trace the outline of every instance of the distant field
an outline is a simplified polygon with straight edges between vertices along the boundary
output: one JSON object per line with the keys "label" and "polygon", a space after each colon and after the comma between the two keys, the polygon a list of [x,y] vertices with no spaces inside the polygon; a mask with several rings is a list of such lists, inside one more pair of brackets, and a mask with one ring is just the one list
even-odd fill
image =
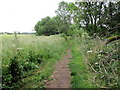
{"label": "distant field", "polygon": [[[36,36],[33,34],[19,34],[17,36]],[[15,36],[14,34],[12,35],[4,35],[0,34],[0,36]]]}

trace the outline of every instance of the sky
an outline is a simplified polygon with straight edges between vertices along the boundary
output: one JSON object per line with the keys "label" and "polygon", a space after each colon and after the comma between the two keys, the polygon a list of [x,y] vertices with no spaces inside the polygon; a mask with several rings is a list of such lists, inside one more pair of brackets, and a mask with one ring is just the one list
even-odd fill
{"label": "sky", "polygon": [[12,32],[16,31],[23,32],[32,32],[32,31],[34,28],[35,24],[43,18],[47,16],[48,16],[52,17],[56,15],[55,13],[55,9],[56,11],[58,7],[60,1],[74,1],[72,0],[0,0],[0,32]]}

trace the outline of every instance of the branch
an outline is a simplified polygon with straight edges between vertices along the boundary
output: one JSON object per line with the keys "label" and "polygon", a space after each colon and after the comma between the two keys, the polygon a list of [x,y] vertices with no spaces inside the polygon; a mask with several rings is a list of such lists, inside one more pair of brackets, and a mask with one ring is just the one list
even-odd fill
{"label": "branch", "polygon": [[118,40],[120,39],[120,35],[117,36],[109,37],[106,42],[106,45],[113,41]]}

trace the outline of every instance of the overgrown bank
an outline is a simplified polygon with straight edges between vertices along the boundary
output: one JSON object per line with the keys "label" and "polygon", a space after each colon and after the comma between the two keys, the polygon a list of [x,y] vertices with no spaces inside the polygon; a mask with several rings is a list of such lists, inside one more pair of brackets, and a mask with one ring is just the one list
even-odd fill
{"label": "overgrown bank", "polygon": [[[93,37],[89,37],[85,32],[82,31],[79,33],[72,33],[72,36],[67,37],[69,36],[61,35],[63,37],[60,37],[60,35],[48,36],[40,36],[20,37],[3,37],[3,52],[2,56],[3,58],[2,62],[3,82],[3,88],[12,88],[16,87],[29,88],[44,88],[44,85],[49,76],[52,74],[53,70],[53,66],[56,61],[60,59],[66,50],[67,47],[71,47],[72,54],[72,58],[69,66],[71,71],[71,76],[72,76],[71,80],[72,88],[102,88],[119,88],[120,86],[119,80],[120,70],[120,64],[119,60],[120,60],[119,54],[120,56],[119,48],[120,44],[119,40],[113,41],[107,44],[102,40],[98,37],[94,38]],[[76,32],[76,28],[75,31]]]}
{"label": "overgrown bank", "polygon": [[83,51],[80,49],[81,45],[77,44],[74,40],[72,44],[71,42],[72,46],[71,51],[72,57],[71,61],[69,65],[71,72],[71,84],[72,88],[95,88],[95,86],[93,82],[92,81],[93,76],[94,74],[93,73],[89,71],[89,68],[87,64],[84,60],[84,56],[82,55]]}
{"label": "overgrown bank", "polygon": [[119,59],[120,61],[119,54],[119,45],[120,43],[118,39],[118,41],[114,41],[110,43],[107,45],[105,45],[105,42],[98,37],[94,38],[92,38],[88,36],[84,36],[82,37],[78,37],[74,38],[72,45],[72,57],[73,57],[70,64],[70,68],[72,73],[71,72],[72,77],[71,82],[73,88],[119,88],[120,86],[119,79],[120,71],[119,73],[120,68],[119,65],[120,67]]}

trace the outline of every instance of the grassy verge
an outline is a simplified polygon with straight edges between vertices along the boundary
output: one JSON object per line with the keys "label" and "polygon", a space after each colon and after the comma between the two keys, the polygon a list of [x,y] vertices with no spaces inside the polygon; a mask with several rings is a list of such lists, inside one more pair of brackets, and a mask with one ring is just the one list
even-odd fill
{"label": "grassy verge", "polygon": [[49,76],[51,75],[54,70],[53,66],[57,60],[58,60],[66,53],[64,51],[66,50],[64,47],[63,53],[61,55],[53,59],[50,59],[48,63],[47,61],[44,65],[43,64],[41,68],[34,70],[35,71],[31,73],[32,75],[26,78],[22,79],[22,84],[20,81],[19,84],[21,84],[22,88],[45,88],[46,79],[47,80],[49,80]]}
{"label": "grassy verge", "polygon": [[71,80],[72,88],[92,88],[96,87],[93,85],[91,80],[93,75],[94,74],[90,73],[87,67],[87,65],[84,61],[84,59],[82,55],[80,50],[77,48],[80,46],[74,45],[72,48],[72,56],[71,63],[69,65],[71,72],[71,78],[72,76]]}
{"label": "grassy verge", "polygon": [[41,36],[21,37],[17,36],[19,37],[3,37],[2,42],[3,47],[2,48],[3,53],[2,54],[2,61],[3,85],[2,83],[3,88],[12,88],[16,87],[31,88],[39,88],[37,87],[43,88],[44,86],[45,81],[52,72],[53,71],[52,66],[57,60],[59,60],[63,53],[65,52],[66,48],[66,44],[67,44],[64,39],[58,35],[53,35],[55,36]]}
{"label": "grassy verge", "polygon": [[85,37],[76,38],[71,42],[73,42],[72,47],[72,55],[73,57],[71,61],[70,66],[72,78],[71,85],[72,83],[72,88],[95,88],[118,88],[120,87],[119,74],[120,67],[119,59],[120,61],[119,53],[119,49],[120,43],[119,41],[115,41],[110,43],[107,45],[105,45],[105,42],[100,39],[102,38],[97,37],[95,38],[87,37],[83,36]]}

